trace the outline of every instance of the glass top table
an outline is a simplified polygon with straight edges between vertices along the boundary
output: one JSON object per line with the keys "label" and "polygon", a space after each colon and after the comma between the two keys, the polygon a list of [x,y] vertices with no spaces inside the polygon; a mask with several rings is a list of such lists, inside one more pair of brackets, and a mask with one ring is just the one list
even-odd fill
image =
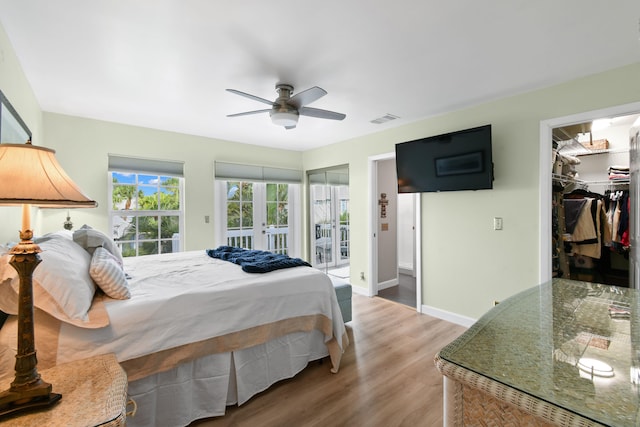
{"label": "glass top table", "polygon": [[489,311],[462,335],[440,351],[438,358],[600,424],[614,426],[640,426],[640,317],[638,301],[639,292],[633,289],[562,279],[555,279],[509,298]]}

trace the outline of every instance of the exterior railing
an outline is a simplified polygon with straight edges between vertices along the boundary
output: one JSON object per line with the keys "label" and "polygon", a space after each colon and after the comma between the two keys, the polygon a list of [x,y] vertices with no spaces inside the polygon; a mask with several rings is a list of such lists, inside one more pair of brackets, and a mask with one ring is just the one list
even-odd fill
{"label": "exterior railing", "polygon": [[253,241],[254,237],[253,230],[227,230],[227,246],[246,248],[247,249],[253,249],[254,247]]}
{"label": "exterior railing", "polygon": [[[316,262],[318,264],[331,263],[333,255],[333,227],[329,224],[315,224],[315,234],[316,238],[315,242]],[[350,229],[349,224],[340,224],[340,243],[339,241],[340,252],[336,255],[342,260],[348,259],[350,255],[350,251],[349,247],[350,243]]]}
{"label": "exterior railing", "polygon": [[[288,241],[289,227],[280,227],[270,226],[265,229],[264,233],[267,239],[266,246],[266,250],[276,253],[281,253],[286,254],[288,251]],[[227,230],[227,245],[230,246],[239,247],[247,249],[255,249],[254,234],[253,229],[246,229],[244,230]]]}
{"label": "exterior railing", "polygon": [[[271,252],[287,254],[289,247],[288,242],[289,228],[270,226],[265,229],[264,233],[266,236],[266,250]],[[227,230],[227,245],[230,246],[251,249],[255,248],[255,238],[253,229],[246,229],[242,230]],[[326,251],[331,251],[331,227],[316,226],[317,243],[322,242],[321,247]],[[345,259],[349,257],[349,242],[350,238],[349,233],[349,225],[342,224],[340,227],[340,254],[341,258]]]}

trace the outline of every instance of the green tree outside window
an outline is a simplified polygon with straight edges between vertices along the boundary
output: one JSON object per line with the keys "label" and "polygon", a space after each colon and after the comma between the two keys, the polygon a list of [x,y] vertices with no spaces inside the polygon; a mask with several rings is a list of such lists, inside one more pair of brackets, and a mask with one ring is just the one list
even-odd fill
{"label": "green tree outside window", "polygon": [[174,251],[174,237],[180,234],[180,220],[181,208],[180,197],[181,179],[176,177],[141,174],[112,172],[112,223],[114,239],[120,246],[124,256],[131,256],[164,253]]}

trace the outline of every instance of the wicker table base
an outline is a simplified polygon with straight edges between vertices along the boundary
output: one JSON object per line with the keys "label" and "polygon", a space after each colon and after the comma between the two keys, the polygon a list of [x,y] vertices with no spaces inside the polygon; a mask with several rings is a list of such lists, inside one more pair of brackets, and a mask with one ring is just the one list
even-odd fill
{"label": "wicker table base", "polygon": [[435,362],[436,366],[443,375],[444,387],[444,426],[449,427],[476,426],[516,426],[549,427],[553,426],[568,427],[594,427],[602,425],[559,407],[521,392],[444,360],[436,355]]}

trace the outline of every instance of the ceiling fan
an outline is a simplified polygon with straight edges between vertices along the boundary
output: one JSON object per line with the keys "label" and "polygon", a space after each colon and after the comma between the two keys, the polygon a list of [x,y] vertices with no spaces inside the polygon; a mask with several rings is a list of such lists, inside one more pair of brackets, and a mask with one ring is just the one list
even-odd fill
{"label": "ceiling fan", "polygon": [[261,102],[270,106],[270,108],[227,115],[227,117],[234,117],[268,112],[274,124],[285,127],[285,129],[292,129],[296,127],[300,115],[318,118],[337,120],[343,120],[346,116],[345,114],[305,106],[328,94],[325,90],[316,86],[298,93],[292,96],[294,89],[292,85],[279,83],[275,86],[279,97],[274,101],[270,101],[266,99],[233,89],[225,89],[229,92]]}

